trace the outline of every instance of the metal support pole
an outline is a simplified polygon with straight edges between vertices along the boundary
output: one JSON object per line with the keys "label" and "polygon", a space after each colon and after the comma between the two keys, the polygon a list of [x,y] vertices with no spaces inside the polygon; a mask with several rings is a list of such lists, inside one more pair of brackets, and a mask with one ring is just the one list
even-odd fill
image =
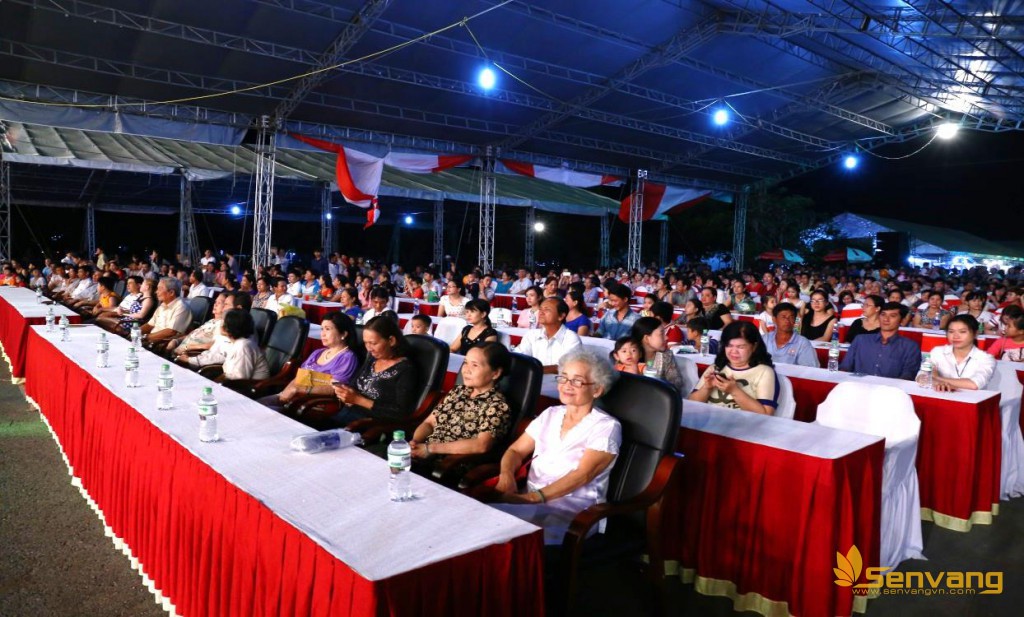
{"label": "metal support pole", "polygon": [[492,147],[488,145],[483,162],[480,190],[480,216],[478,254],[478,264],[486,274],[494,270],[494,239],[495,230],[494,226],[496,193],[495,162],[495,154]]}
{"label": "metal support pole", "polygon": [[252,261],[253,267],[269,266],[271,259],[270,255],[274,189],[274,174],[276,155],[276,137],[274,124],[270,116],[261,116],[258,122],[258,130],[255,151],[256,180]]}
{"label": "metal support pole", "polygon": [[601,215],[600,226],[600,261],[599,265],[603,268],[608,268],[610,264],[610,230],[611,220],[608,215]]}
{"label": "metal support pole", "polygon": [[444,263],[444,199],[434,201],[433,228],[433,263],[438,264]]}
{"label": "metal support pole", "polygon": [[85,237],[85,251],[88,258],[92,258],[96,251],[95,205],[91,202],[86,206]]}
{"label": "metal support pole", "polygon": [[192,205],[192,182],[187,177],[183,169],[180,184],[180,199],[178,243],[177,252],[192,267],[197,267],[199,263],[199,249]]}
{"label": "metal support pole", "polygon": [[[8,161],[4,159],[2,149],[0,149],[0,260],[10,260],[12,256],[11,219],[11,198],[10,165]],[[0,128],[4,127],[1,123]]]}
{"label": "metal support pole", "polygon": [[633,193],[631,195],[629,223],[629,234],[627,265],[628,270],[639,270],[642,266],[642,240],[643,196],[648,170],[638,169],[636,175],[636,180]]}
{"label": "metal support pole", "polygon": [[333,253],[333,240],[334,236],[333,219],[331,211],[331,191],[329,183],[323,183],[321,190],[321,239],[320,246],[323,251],[323,255],[328,258]]}
{"label": "metal support pole", "polygon": [[749,187],[744,187],[743,191],[737,192],[734,196],[735,203],[734,218],[733,259],[733,264],[734,270],[740,270],[744,267],[745,255],[745,243],[747,211],[749,195]]}
{"label": "metal support pole", "polygon": [[536,232],[535,228],[536,218],[536,211],[535,207],[531,206],[527,208],[525,238],[525,245],[524,264],[527,269],[532,270],[534,266],[535,258],[535,242]]}
{"label": "metal support pole", "polygon": [[660,222],[660,238],[658,258],[658,268],[664,268],[668,263],[668,251],[669,229],[669,222],[667,219]]}

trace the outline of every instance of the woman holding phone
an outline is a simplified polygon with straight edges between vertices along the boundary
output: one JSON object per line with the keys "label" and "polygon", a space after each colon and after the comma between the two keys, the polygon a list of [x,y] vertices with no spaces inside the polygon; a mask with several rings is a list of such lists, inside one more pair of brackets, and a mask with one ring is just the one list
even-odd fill
{"label": "woman holding phone", "polygon": [[704,373],[698,385],[688,397],[691,400],[767,415],[773,415],[778,404],[779,388],[771,358],[756,328],[752,323],[738,320],[727,325],[723,330],[718,353],[714,363]]}

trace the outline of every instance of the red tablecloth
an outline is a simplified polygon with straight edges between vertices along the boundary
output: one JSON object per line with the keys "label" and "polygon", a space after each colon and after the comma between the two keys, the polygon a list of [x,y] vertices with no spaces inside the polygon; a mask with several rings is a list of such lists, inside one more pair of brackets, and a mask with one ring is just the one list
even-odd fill
{"label": "red tablecloth", "polygon": [[826,459],[684,428],[680,432],[678,448],[685,456],[678,486],[668,494],[664,534],[666,556],[682,565],[684,581],[694,581],[700,593],[732,597],[735,610],[753,610],[766,614],[789,614],[799,616],[851,615],[853,604],[852,590],[833,584],[837,550],[845,555],[854,544],[862,554],[865,567],[877,564],[879,558],[883,441],[836,459]]}
{"label": "red tablecloth", "polygon": [[[26,368],[26,393],[38,404],[57,437],[74,474],[102,512],[106,523],[131,549],[146,574],[181,615],[324,615],[505,615],[513,617],[543,613],[541,540],[539,532],[380,581],[368,581],[248,494],[241,491],[91,377],[35,332],[29,334]],[[424,545],[410,550],[430,550],[427,538]]]}
{"label": "red tablecloth", "polygon": [[[921,421],[917,462],[923,518],[946,528],[967,531],[973,523],[988,523],[998,511],[1001,461],[1001,421],[998,395],[976,404],[912,394],[915,411]],[[796,405],[795,419],[806,422],[814,421],[818,405],[824,401],[836,384],[831,381],[790,376]],[[698,369],[702,374],[708,365],[698,364]]]}
{"label": "red tablecloth", "polygon": [[308,302],[303,302],[302,308],[305,312],[307,320],[315,324],[320,324],[328,314],[339,311],[341,307],[326,306],[315,304]]}
{"label": "red tablecloth", "polygon": [[[25,360],[27,336],[30,325],[41,325],[45,323],[45,317],[25,317],[3,298],[0,296],[0,344],[9,361],[12,377],[18,381],[25,376]],[[81,323],[80,317],[75,315],[68,317],[70,323],[75,324]]]}
{"label": "red tablecloth", "polygon": [[[421,314],[433,316],[437,316],[438,314],[439,303],[431,303],[420,301],[418,306]],[[398,298],[398,313],[413,313],[416,303],[414,300],[407,298]]]}

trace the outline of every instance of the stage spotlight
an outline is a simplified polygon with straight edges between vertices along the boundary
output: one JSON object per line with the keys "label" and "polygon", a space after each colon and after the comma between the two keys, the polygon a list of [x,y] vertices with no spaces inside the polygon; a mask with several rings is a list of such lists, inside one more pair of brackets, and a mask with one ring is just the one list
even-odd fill
{"label": "stage spotlight", "polygon": [[545,229],[545,224],[542,222],[535,222],[533,227],[535,232],[543,232]]}
{"label": "stage spotlight", "polygon": [[478,85],[485,90],[489,90],[495,87],[497,78],[494,70],[489,67],[485,67],[478,73]]}
{"label": "stage spotlight", "polygon": [[845,169],[849,170],[853,170],[858,166],[860,161],[859,157],[853,154],[848,154],[843,159],[843,165]]}
{"label": "stage spotlight", "polygon": [[325,216],[326,219],[328,220],[332,220],[332,215],[331,213],[327,213]]}
{"label": "stage spotlight", "polygon": [[938,126],[936,130],[936,136],[941,139],[946,140],[954,138],[959,130],[959,126],[955,123],[947,122]]}
{"label": "stage spotlight", "polygon": [[404,216],[404,221],[406,225],[412,225],[413,221],[413,216],[409,215]]}
{"label": "stage spotlight", "polygon": [[241,214],[241,210],[240,206],[236,205],[232,205],[230,208],[230,213],[233,215],[237,216]]}
{"label": "stage spotlight", "polygon": [[713,121],[715,125],[720,126],[724,126],[730,121],[730,115],[727,109],[720,108],[715,111],[712,116]]}

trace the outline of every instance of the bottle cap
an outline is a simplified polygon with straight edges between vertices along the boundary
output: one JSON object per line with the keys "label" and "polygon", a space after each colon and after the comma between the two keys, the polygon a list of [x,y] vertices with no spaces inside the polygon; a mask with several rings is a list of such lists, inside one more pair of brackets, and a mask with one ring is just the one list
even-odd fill
{"label": "bottle cap", "polygon": [[204,387],[203,390],[203,394],[206,395],[212,395],[212,387]]}
{"label": "bottle cap", "polygon": [[166,363],[163,363],[161,367],[162,371],[166,372],[170,370],[170,365]]}
{"label": "bottle cap", "polygon": [[402,430],[396,430],[393,434],[393,440],[404,440],[405,438],[405,432]]}

